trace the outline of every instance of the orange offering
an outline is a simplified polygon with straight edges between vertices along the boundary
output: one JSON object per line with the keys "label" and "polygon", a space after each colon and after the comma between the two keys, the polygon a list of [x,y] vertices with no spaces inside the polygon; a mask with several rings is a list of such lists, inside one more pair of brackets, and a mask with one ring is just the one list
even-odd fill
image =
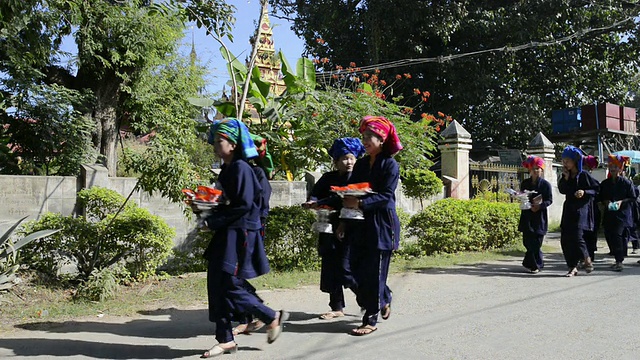
{"label": "orange offering", "polygon": [[211,202],[215,202],[222,194],[221,190],[205,186],[198,186],[197,188],[196,199],[199,200]]}

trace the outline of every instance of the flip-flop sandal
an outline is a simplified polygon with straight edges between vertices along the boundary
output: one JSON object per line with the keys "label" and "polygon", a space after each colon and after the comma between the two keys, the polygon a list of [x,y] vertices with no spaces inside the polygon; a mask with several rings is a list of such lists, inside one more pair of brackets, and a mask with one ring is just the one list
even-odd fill
{"label": "flip-flop sandal", "polygon": [[[368,335],[376,331],[378,327],[373,327],[369,325],[364,325],[354,329],[350,332],[350,335],[355,336],[363,336]],[[361,330],[366,330],[362,332],[358,331]]]}
{"label": "flip-flop sandal", "polygon": [[280,310],[279,313],[278,321],[278,325],[274,328],[270,329],[267,329],[267,343],[270,344],[274,342],[275,342],[282,332],[283,324],[288,318],[288,313],[283,310]]}
{"label": "flip-flop sandal", "polygon": [[333,319],[334,318],[341,317],[345,316],[343,312],[337,311],[331,311],[321,315],[319,318],[325,320]]}
{"label": "flip-flop sandal", "polygon": [[251,332],[257,331],[261,329],[265,326],[265,323],[262,321],[258,319],[254,319],[247,327],[247,331],[246,329],[245,333],[248,334]]}
{"label": "flip-flop sandal", "polygon": [[574,277],[578,275],[578,273],[576,269],[569,271],[568,273],[563,276],[565,277]]}
{"label": "flip-flop sandal", "polygon": [[391,305],[390,303],[384,306],[381,316],[382,319],[385,320],[389,319],[389,318],[391,314]]}

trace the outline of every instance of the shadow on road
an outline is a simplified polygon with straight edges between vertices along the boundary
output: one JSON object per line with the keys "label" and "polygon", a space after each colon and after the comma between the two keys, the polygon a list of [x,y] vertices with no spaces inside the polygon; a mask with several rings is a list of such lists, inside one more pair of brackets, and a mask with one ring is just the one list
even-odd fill
{"label": "shadow on road", "polygon": [[201,354],[203,350],[185,350],[173,349],[168,346],[156,345],[137,345],[104,343],[88,341],[60,339],[42,339],[33,338],[29,339],[0,339],[0,348],[12,349],[16,356],[47,356],[68,357],[82,355],[92,358],[103,359],[172,359],[184,357],[190,357]]}

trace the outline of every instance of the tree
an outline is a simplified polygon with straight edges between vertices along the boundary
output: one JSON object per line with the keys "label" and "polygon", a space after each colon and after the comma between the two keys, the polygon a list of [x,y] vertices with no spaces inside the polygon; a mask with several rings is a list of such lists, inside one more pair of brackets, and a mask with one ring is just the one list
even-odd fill
{"label": "tree", "polygon": [[[486,0],[440,1],[341,0],[313,1],[270,0],[276,9],[294,21],[293,30],[305,39],[307,53],[319,59],[326,59],[325,72],[354,61],[362,67],[404,59],[429,58],[429,62],[402,61],[388,66],[380,66],[384,76],[412,72],[412,81],[397,90],[407,95],[415,88],[430,90],[433,95],[427,103],[421,105],[418,110],[431,113],[441,111],[462,122],[477,140],[497,142],[509,147],[524,148],[536,131],[549,131],[550,110],[583,105],[595,101],[608,101],[624,104],[628,99],[629,88],[633,87],[640,51],[637,41],[639,6],[633,2],[610,2],[570,0],[500,1]],[[536,47],[532,42],[546,42],[550,45]],[[480,54],[456,58],[460,54],[476,53]]]}
{"label": "tree", "polygon": [[[22,89],[29,89],[32,85],[57,84],[71,90],[91,92],[92,98],[74,108],[90,117],[96,126],[92,134],[93,145],[102,156],[111,176],[115,176],[117,159],[116,148],[119,128],[123,119],[141,119],[134,113],[138,108],[128,108],[135,89],[141,89],[140,81],[150,80],[147,74],[165,63],[177,49],[177,40],[181,38],[187,16],[183,10],[159,11],[147,1],[138,0],[112,1],[99,0],[90,2],[78,0],[30,0],[22,1],[8,0],[1,3],[2,17],[0,21],[0,70],[9,76],[2,80],[2,93],[4,98],[15,96]],[[221,1],[193,1],[188,5],[196,7],[212,21],[226,25],[232,9]],[[62,54],[60,47],[64,36],[72,36],[78,49],[73,66],[63,67],[58,60]]]}

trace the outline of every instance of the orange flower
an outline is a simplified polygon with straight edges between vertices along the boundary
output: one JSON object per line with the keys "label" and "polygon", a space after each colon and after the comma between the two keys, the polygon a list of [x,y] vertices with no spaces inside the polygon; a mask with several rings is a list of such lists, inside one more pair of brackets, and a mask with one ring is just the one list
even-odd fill
{"label": "orange flower", "polygon": [[375,74],[379,74],[380,72],[380,70],[376,68],[375,71],[374,69]]}
{"label": "orange flower", "polygon": [[385,80],[380,80],[380,85],[384,86],[388,85],[387,84]]}
{"label": "orange flower", "polygon": [[370,75],[367,73],[363,73],[363,75],[361,75],[365,78],[369,78]]}
{"label": "orange flower", "polygon": [[314,117],[317,117],[318,115],[319,114],[315,112],[311,115]]}
{"label": "orange flower", "polygon": [[429,91],[425,91],[424,90],[423,95],[428,98],[429,96],[430,98],[430,93]]}
{"label": "orange flower", "polygon": [[405,73],[404,76],[406,79],[411,79],[411,74],[407,73]]}
{"label": "orange flower", "polygon": [[315,64],[319,64],[321,62],[317,59],[313,59],[313,63]]}
{"label": "orange flower", "polygon": [[360,82],[360,78],[359,77],[355,77],[354,80],[357,84],[358,83]]}
{"label": "orange flower", "polygon": [[435,130],[438,132],[440,131],[440,126],[436,126]]}
{"label": "orange flower", "polygon": [[402,76],[399,74],[398,75],[397,74],[395,78],[397,79],[395,80],[398,80],[402,79]]}
{"label": "orange flower", "polygon": [[337,74],[333,74],[332,77],[332,78],[337,80],[338,79],[338,75]]}
{"label": "orange flower", "polygon": [[427,113],[423,113],[419,116],[421,116],[421,118],[425,119],[429,116],[428,115]]}
{"label": "orange flower", "polygon": [[338,70],[343,70],[343,67],[339,65],[337,65],[336,68]]}
{"label": "orange flower", "polygon": [[325,64],[329,62],[329,59],[325,57],[326,58],[322,58],[321,61],[324,65]]}
{"label": "orange flower", "polygon": [[439,117],[445,117],[445,114],[439,111],[437,112],[439,113],[437,113]]}
{"label": "orange flower", "polygon": [[350,65],[349,66],[353,68],[357,67],[356,66],[356,63],[354,62],[350,62]]}
{"label": "orange flower", "polygon": [[420,95],[421,93],[421,92],[418,88],[414,88],[413,91],[415,95]]}

